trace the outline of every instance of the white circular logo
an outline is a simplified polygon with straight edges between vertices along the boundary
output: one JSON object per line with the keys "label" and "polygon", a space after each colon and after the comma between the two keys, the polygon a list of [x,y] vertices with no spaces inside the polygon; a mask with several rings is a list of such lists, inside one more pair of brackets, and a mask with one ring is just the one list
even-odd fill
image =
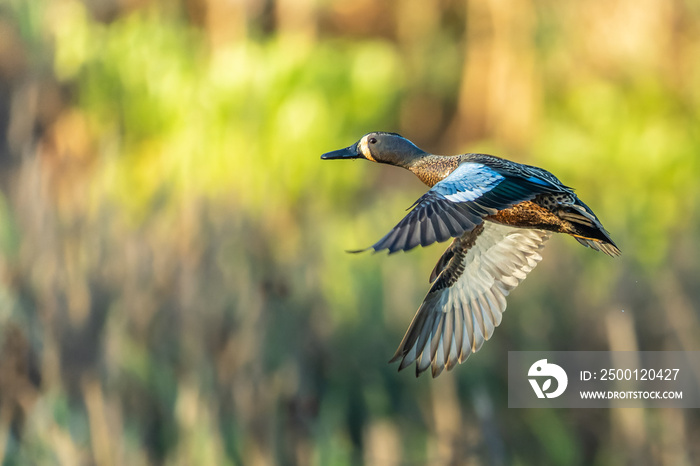
{"label": "white circular logo", "polygon": [[[561,395],[565,390],[568,384],[568,378],[566,373],[560,366],[551,363],[547,363],[547,359],[541,359],[532,364],[528,372],[529,381],[538,398],[555,398]],[[552,379],[555,379],[557,383],[555,390],[551,391]],[[538,382],[542,380],[542,385]]]}

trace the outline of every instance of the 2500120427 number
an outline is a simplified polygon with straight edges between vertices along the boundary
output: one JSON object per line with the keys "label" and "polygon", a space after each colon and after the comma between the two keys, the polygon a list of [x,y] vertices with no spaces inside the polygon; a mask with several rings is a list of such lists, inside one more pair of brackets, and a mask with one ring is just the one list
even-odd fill
{"label": "2500120427 number", "polygon": [[606,369],[602,369],[600,380],[611,381],[618,380],[659,381],[676,381],[679,369]]}

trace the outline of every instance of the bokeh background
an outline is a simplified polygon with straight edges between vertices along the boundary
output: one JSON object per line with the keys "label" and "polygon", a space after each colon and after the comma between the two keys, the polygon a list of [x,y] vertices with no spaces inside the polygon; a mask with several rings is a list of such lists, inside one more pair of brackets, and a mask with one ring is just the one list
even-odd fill
{"label": "bokeh background", "polygon": [[[508,350],[700,350],[698,303],[700,299],[700,3],[691,0],[523,1],[400,0],[396,2],[305,0],[1,0],[0,7],[0,456],[5,464],[185,465],[626,464],[700,464],[700,414],[695,410],[639,409],[579,410],[509,410],[506,402]],[[349,255],[343,251],[370,245],[390,229],[426,188],[409,172],[366,162],[321,162],[319,154],[351,144],[371,130],[398,131],[432,153],[486,152],[550,169],[594,209],[624,253],[615,260],[561,236],[550,241],[541,264],[511,296],[503,323],[485,347],[460,367],[433,380],[387,364],[428,287],[428,276],[444,245],[393,255]]]}

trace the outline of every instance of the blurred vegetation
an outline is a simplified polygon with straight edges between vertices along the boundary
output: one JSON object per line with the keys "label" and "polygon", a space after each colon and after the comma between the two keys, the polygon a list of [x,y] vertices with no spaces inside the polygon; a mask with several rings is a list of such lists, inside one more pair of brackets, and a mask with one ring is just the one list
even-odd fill
{"label": "blurred vegetation", "polygon": [[[522,2],[430,0],[397,2],[282,0],[185,0],[178,2],[150,0],[3,0],[0,4],[0,455],[6,464],[382,464],[699,464],[700,415],[692,410],[508,410],[506,364],[508,350],[699,350],[700,200],[700,9],[694,1]],[[595,210],[624,253],[615,261],[563,237],[552,240],[541,265],[509,300],[509,311],[493,339],[465,364],[433,381],[386,365],[426,290],[429,272],[442,251],[441,245],[397,256],[347,255],[344,250],[369,245],[392,227],[425,189],[409,172],[363,162],[320,162],[320,153],[348,145],[371,130],[398,131],[429,151],[450,154],[481,151],[548,168]]]}

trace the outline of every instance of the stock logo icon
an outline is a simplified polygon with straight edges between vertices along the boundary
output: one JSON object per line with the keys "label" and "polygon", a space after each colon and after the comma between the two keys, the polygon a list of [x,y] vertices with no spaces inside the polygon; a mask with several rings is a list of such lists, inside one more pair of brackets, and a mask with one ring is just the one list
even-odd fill
{"label": "stock logo icon", "polygon": [[[558,365],[551,363],[547,363],[547,359],[541,359],[532,364],[528,372],[528,379],[534,391],[538,398],[555,398],[561,395],[565,390],[568,384],[568,378],[566,372]],[[552,379],[556,380],[556,389],[552,390]],[[542,383],[540,386],[540,380]]]}

